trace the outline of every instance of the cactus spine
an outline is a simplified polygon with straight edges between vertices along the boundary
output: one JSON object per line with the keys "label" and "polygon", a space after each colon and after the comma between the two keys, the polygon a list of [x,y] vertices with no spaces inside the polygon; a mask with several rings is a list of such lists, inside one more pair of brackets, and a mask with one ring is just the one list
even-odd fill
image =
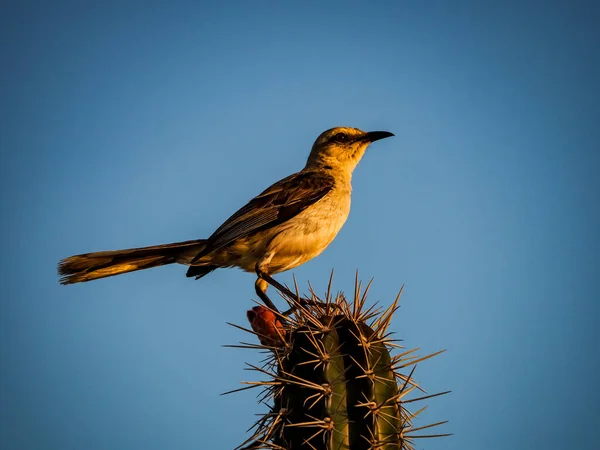
{"label": "cactus spine", "polygon": [[[439,352],[420,358],[414,355],[415,350],[402,351],[393,357],[390,352],[401,348],[391,337],[388,328],[393,315],[398,308],[399,295],[385,311],[375,307],[365,308],[368,288],[361,295],[361,286],[357,281],[353,303],[348,302],[342,293],[332,300],[329,287],[324,303],[311,291],[314,304],[301,306],[295,299],[285,298],[294,311],[287,317],[263,307],[255,307],[248,314],[254,333],[260,338],[261,346],[247,344],[243,346],[270,350],[264,367],[249,366],[269,377],[265,382],[246,382],[252,386],[264,386],[261,402],[271,402],[270,411],[255,424],[253,436],[240,446],[246,449],[255,448],[297,450],[323,450],[412,449],[414,438],[441,436],[437,435],[414,435],[416,431],[446,423],[442,422],[417,428],[413,427],[412,422],[419,412],[412,413],[406,408],[409,403],[442,394],[427,395],[407,400],[407,395],[414,391],[422,390],[412,376],[417,363],[435,355]],[[400,370],[412,366],[412,371],[407,375],[400,374]]]}

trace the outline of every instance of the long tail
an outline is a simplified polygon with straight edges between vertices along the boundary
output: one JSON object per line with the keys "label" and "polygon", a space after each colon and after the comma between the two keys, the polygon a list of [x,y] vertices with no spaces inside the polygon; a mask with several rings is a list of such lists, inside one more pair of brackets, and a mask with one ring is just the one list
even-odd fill
{"label": "long tail", "polygon": [[111,251],[106,251],[77,255],[61,260],[58,265],[58,272],[61,277],[60,283],[64,285],[88,281],[134,271],[180,262],[184,264],[189,261],[205,247],[206,240],[194,240],[182,242],[139,248]]}

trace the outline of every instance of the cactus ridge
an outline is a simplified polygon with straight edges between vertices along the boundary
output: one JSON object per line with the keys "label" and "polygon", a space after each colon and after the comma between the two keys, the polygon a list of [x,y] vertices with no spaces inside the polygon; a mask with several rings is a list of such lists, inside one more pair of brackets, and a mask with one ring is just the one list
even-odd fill
{"label": "cactus ridge", "polygon": [[[319,450],[389,450],[394,449],[413,450],[415,439],[445,436],[449,434],[426,434],[414,433],[447,423],[444,421],[418,427],[413,426],[413,421],[426,407],[412,413],[407,405],[447,393],[427,394],[412,377],[417,364],[442,352],[441,351],[421,357],[415,354],[418,349],[405,350],[388,330],[393,316],[399,307],[400,291],[394,302],[385,309],[374,304],[366,308],[367,295],[372,282],[363,290],[357,276],[353,298],[350,303],[341,292],[333,297],[331,293],[331,278],[324,300],[320,299],[309,284],[312,304],[300,304],[297,298],[283,297],[291,307],[292,314],[287,316],[271,310],[273,319],[278,321],[270,336],[235,325],[239,328],[254,334],[269,345],[244,343],[235,347],[266,350],[267,356],[260,366],[247,364],[248,368],[265,376],[267,380],[242,382],[247,386],[230,392],[260,387],[259,401],[270,408],[248,431],[253,434],[236,449]],[[420,391],[422,395],[408,399],[409,394]],[[399,371],[411,368],[407,376]],[[400,351],[392,357],[389,351]]]}

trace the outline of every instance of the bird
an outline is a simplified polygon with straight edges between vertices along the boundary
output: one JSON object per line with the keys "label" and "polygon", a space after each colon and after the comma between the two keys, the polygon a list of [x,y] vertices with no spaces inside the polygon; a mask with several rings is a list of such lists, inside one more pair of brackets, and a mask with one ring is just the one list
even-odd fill
{"label": "bird", "polygon": [[290,294],[289,290],[273,279],[272,275],[292,269],[320,255],[334,239],[345,223],[350,212],[353,171],[371,143],[395,135],[387,131],[366,132],[352,127],[335,127],[321,133],[315,141],[303,169],[276,182],[252,199],[230,217],[208,238],[137,248],[97,252],[75,255],[61,260],[58,265],[59,282],[64,285],[83,282],[174,263],[189,266],[185,276],[200,279],[216,269],[235,267],[256,274],[255,290],[260,299],[270,308],[277,310],[266,294],[269,284]]}

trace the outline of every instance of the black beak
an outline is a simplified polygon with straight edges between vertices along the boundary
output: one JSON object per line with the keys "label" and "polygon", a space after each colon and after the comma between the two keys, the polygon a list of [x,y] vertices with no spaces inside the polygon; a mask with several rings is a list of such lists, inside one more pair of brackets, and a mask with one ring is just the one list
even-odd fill
{"label": "black beak", "polygon": [[394,134],[390,132],[384,131],[375,131],[371,132],[368,132],[362,139],[369,142],[373,142],[382,139],[394,136]]}

